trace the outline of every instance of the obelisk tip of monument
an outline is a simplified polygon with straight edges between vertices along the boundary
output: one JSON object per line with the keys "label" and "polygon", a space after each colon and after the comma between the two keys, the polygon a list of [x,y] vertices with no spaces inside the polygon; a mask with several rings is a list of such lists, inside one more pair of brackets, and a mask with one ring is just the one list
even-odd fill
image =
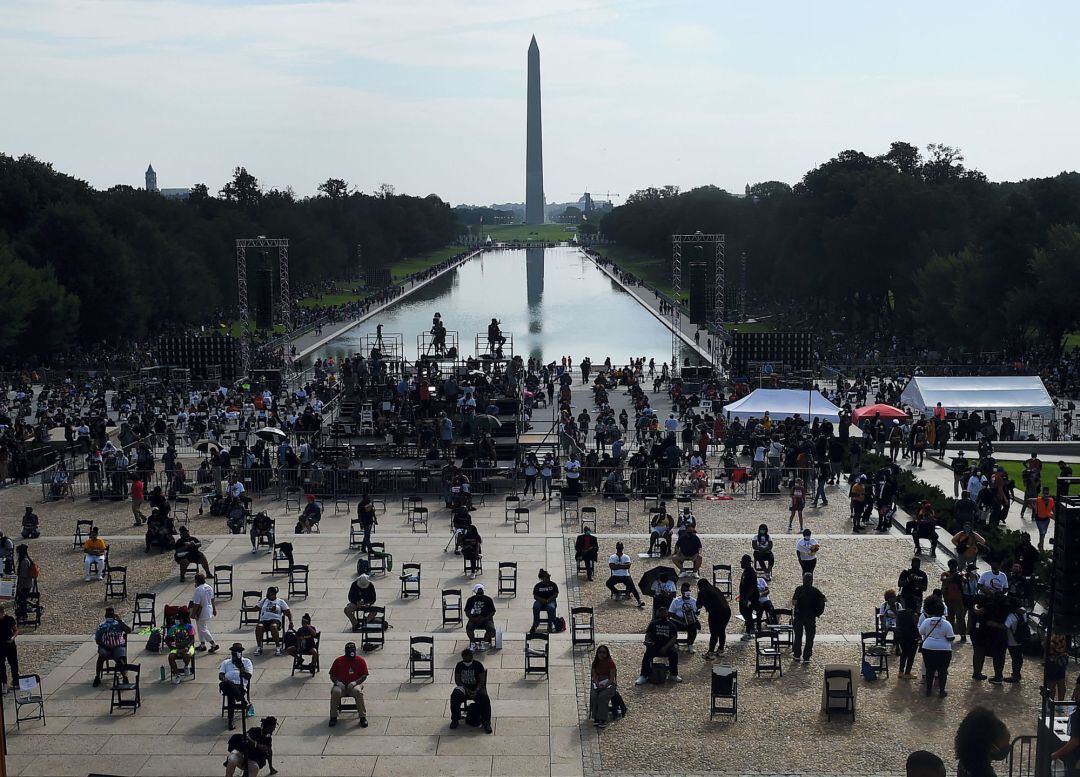
{"label": "obelisk tip of monument", "polygon": [[533,49],[538,49],[538,44],[534,34],[531,38],[530,47],[528,48]]}

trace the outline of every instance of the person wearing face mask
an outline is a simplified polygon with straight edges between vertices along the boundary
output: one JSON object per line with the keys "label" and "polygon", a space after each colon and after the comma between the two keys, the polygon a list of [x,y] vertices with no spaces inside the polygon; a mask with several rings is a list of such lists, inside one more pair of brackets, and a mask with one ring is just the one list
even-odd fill
{"label": "person wearing face mask", "polygon": [[692,596],[690,583],[682,583],[679,597],[674,598],[669,606],[668,611],[677,626],[686,630],[688,635],[687,653],[694,654],[694,643],[700,627],[698,617],[699,608],[696,599]]}
{"label": "person wearing face mask", "polygon": [[485,733],[492,734],[490,699],[486,691],[486,669],[481,662],[474,660],[473,650],[466,648],[461,653],[461,660],[456,665],[454,671],[455,688],[451,695],[451,716],[450,729],[456,729],[459,725],[463,705],[467,699],[473,701],[467,721],[474,725],[482,725]]}
{"label": "person wearing face mask", "polygon": [[596,539],[592,534],[588,526],[584,526],[582,532],[575,540],[575,558],[584,562],[588,582],[592,581],[594,576],[594,568],[598,558],[598,543]]}
{"label": "person wearing face mask", "polygon": [[775,562],[773,551],[773,541],[769,533],[767,524],[762,523],[759,527],[758,532],[752,540],[753,559],[756,568],[761,571],[766,580],[771,580],[771,571]]}
{"label": "person wearing face mask", "polygon": [[956,773],[958,777],[996,777],[996,772],[991,762],[1003,760],[1009,756],[1011,739],[1009,729],[992,710],[980,706],[971,709],[961,722],[954,737],[954,749],[958,761]]}
{"label": "person wearing face mask", "polygon": [[242,644],[238,642],[232,645],[230,649],[230,657],[222,662],[219,671],[219,689],[229,702],[227,707],[228,715],[228,725],[231,731],[234,727],[234,713],[238,708],[243,716],[247,703],[247,692],[253,672],[253,665],[250,659],[243,656],[244,649]]}
{"label": "person wearing face mask", "polygon": [[365,660],[357,655],[357,648],[355,642],[348,642],[345,646],[343,655],[335,659],[329,673],[332,684],[331,693],[329,727],[336,726],[342,697],[346,695],[352,697],[355,701],[359,715],[359,726],[366,729],[368,723],[362,685],[369,676],[368,667]]}

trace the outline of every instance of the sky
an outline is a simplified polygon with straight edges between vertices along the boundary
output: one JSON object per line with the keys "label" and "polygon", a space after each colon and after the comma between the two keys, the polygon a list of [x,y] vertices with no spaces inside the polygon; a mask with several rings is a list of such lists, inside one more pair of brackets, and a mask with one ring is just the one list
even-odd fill
{"label": "sky", "polygon": [[587,191],[619,201],[642,187],[716,185],[734,192],[765,179],[796,183],[806,171],[846,149],[882,154],[893,140],[959,146],[969,165],[997,181],[1039,177],[1080,168],[1080,83],[1074,34],[1080,23],[1080,4],[1066,0],[1019,4],[993,0],[891,3],[852,0],[752,3],[711,0],[18,0],[0,0],[0,154],[31,154],[100,189],[119,184],[142,186],[147,163],[153,162],[161,188],[205,183],[216,191],[241,164],[264,184],[310,196],[327,177],[342,178],[364,192],[388,182],[400,193],[435,194],[456,205],[524,201],[526,52],[534,33],[541,51],[545,188],[547,201],[569,201]]}

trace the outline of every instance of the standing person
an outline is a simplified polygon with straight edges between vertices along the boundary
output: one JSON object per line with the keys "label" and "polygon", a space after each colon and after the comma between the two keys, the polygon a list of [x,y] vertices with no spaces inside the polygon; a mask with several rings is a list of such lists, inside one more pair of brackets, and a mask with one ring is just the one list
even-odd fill
{"label": "standing person", "polygon": [[1009,676],[1004,678],[1005,683],[1020,683],[1022,669],[1024,662],[1023,648],[1025,643],[1031,636],[1030,628],[1027,621],[1027,612],[1019,600],[1011,600],[1010,605],[1011,611],[1004,622],[1007,639],[1007,651],[1011,660],[1011,671]]}
{"label": "standing person", "polygon": [[144,484],[140,476],[136,475],[132,483],[130,493],[132,504],[131,508],[134,520],[134,526],[139,526],[146,522],[146,517],[142,514],[141,508],[145,500],[145,493]]}
{"label": "standing person", "polygon": [[16,561],[15,565],[16,581],[16,587],[15,612],[16,618],[23,617],[27,614],[29,597],[36,585],[36,565],[29,556],[27,544],[21,544],[16,547]]}
{"label": "standing person", "polygon": [[925,695],[930,697],[935,678],[937,679],[939,697],[943,698],[948,695],[945,689],[948,670],[952,655],[952,642],[956,638],[951,625],[944,617],[944,608],[936,599],[930,598],[926,604],[927,615],[919,625],[919,633],[922,639],[922,651],[924,662],[925,686]]}
{"label": "standing person", "polygon": [[967,639],[967,628],[966,624],[967,616],[964,593],[964,585],[965,577],[956,559],[950,559],[948,563],[948,570],[941,575],[941,588],[945,605],[947,609],[947,616],[961,642],[965,643]]}
{"label": "standing person", "polygon": [[1034,516],[1034,521],[1039,533],[1038,548],[1041,552],[1044,548],[1044,541],[1052,519],[1054,519],[1056,506],[1054,498],[1049,495],[1049,487],[1043,487],[1041,494],[1033,500],[1032,508]]}
{"label": "standing person", "polygon": [[906,679],[917,679],[917,675],[912,672],[919,645],[918,612],[901,606],[896,612],[894,638],[900,653],[898,677]]}
{"label": "standing person", "polygon": [[371,534],[378,522],[374,504],[367,495],[363,495],[357,507],[358,515],[363,533],[360,548],[360,553],[370,552],[371,548]]}
{"label": "standing person", "polygon": [[332,684],[331,692],[329,726],[336,727],[342,696],[349,696],[355,700],[359,717],[359,726],[365,729],[368,725],[364,695],[362,685],[369,677],[369,669],[365,660],[357,655],[357,645],[350,641],[345,646],[343,655],[335,659],[329,671]]}
{"label": "standing person", "polygon": [[590,702],[590,716],[596,727],[603,728],[608,725],[610,718],[610,704],[612,699],[617,691],[617,668],[611,657],[609,648],[605,644],[597,647],[591,667]]}
{"label": "standing person", "polygon": [[1069,659],[1067,638],[1063,635],[1050,632],[1046,641],[1046,653],[1044,661],[1044,687],[1051,698],[1057,701],[1064,701],[1066,696],[1066,678]]}
{"label": "standing person", "polygon": [[605,585],[613,595],[617,592],[616,585],[623,585],[626,591],[634,596],[639,608],[643,608],[644,604],[630,573],[631,559],[624,551],[624,545],[621,541],[616,546],[616,552],[609,557],[608,564],[611,573]]}
{"label": "standing person", "polygon": [[523,471],[525,481],[523,490],[522,497],[528,497],[531,488],[532,497],[535,498],[536,490],[536,480],[540,471],[540,467],[539,462],[535,453],[530,452],[526,454]]}
{"label": "standing person", "polygon": [[16,619],[8,614],[4,605],[0,603],[0,692],[6,691],[7,679],[4,662],[10,665],[11,685],[14,689],[18,684],[19,670],[18,652],[15,640],[19,632]]}
{"label": "standing person", "polygon": [[199,643],[195,650],[200,652],[207,650],[207,643],[209,643],[209,653],[215,653],[219,648],[210,630],[210,620],[217,616],[216,602],[214,589],[208,584],[206,576],[198,572],[195,576],[195,589],[192,596],[192,604],[191,615],[195,622]]}
{"label": "standing person", "polygon": [[922,609],[922,600],[929,583],[926,573],[921,570],[921,558],[913,557],[909,569],[903,571],[899,574],[897,585],[904,607],[919,613]]}
{"label": "standing person", "polygon": [[957,456],[952,459],[951,468],[953,474],[954,500],[960,493],[967,481],[968,475],[969,462],[966,458],[963,450],[959,450]]}
{"label": "standing person", "polygon": [[759,592],[757,572],[754,568],[750,555],[744,554],[740,562],[742,573],[740,578],[738,599],[740,613],[744,621],[744,633],[741,638],[742,641],[749,641],[757,630],[755,613],[758,607],[758,600]]}
{"label": "standing person", "polygon": [[551,494],[555,465],[552,455],[547,453],[540,467],[540,477],[541,483],[542,501],[547,500]]}
{"label": "standing person", "polygon": [[726,596],[713,584],[702,578],[697,581],[698,590],[697,603],[698,607],[705,610],[710,634],[708,650],[704,656],[706,661],[722,654],[726,646],[726,628],[731,618],[731,609]]}
{"label": "standing person", "polygon": [[988,679],[982,672],[987,656],[991,659],[994,673],[989,681],[993,684],[1000,684],[1004,682],[1004,670],[1008,642],[1005,623],[1009,610],[1006,597],[1002,595],[986,595],[974,606],[972,639],[973,649],[973,672],[972,679],[979,681]]}
{"label": "standing person", "polygon": [[805,487],[802,479],[796,478],[792,486],[790,496],[790,511],[788,527],[788,532],[792,532],[794,518],[797,514],[801,531],[804,527],[804,522],[803,511],[805,507],[805,500],[806,496]]}
{"label": "standing person", "polygon": [[492,731],[490,722],[491,714],[490,699],[486,690],[486,669],[482,663],[474,660],[474,655],[471,649],[467,648],[461,651],[461,660],[456,665],[454,671],[455,688],[450,697],[451,714],[450,729],[457,729],[460,720],[462,708],[466,699],[470,699],[472,703],[471,715],[482,725],[485,732],[491,735]]}
{"label": "standing person", "polygon": [[796,546],[796,550],[797,558],[802,569],[803,574],[813,574],[815,570],[821,545],[812,539],[812,532],[808,527],[802,531],[802,538],[797,541]]}
{"label": "standing person", "polygon": [[[803,574],[803,584],[795,589],[792,600],[794,635],[792,656],[795,663],[801,659],[804,664],[808,664],[811,660],[816,632],[816,621],[824,612],[827,599],[823,593],[813,585],[813,574]],[[804,632],[806,638],[805,649],[803,643]]]}

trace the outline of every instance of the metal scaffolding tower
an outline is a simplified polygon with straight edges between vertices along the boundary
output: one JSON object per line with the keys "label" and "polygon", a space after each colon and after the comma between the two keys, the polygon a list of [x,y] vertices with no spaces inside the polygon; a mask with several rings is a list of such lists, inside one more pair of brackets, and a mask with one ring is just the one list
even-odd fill
{"label": "metal scaffolding tower", "polygon": [[[708,330],[720,331],[724,318],[724,297],[726,285],[725,264],[726,235],[721,233],[706,234],[699,231],[691,234],[672,234],[672,287],[677,299],[682,289],[682,260],[684,244],[709,244],[713,245],[712,260],[712,279],[711,288],[707,290],[708,313],[707,318]],[[677,305],[671,315],[672,325],[672,354],[673,374],[677,374],[678,366],[678,356],[681,345],[679,334],[681,314]]]}
{"label": "metal scaffolding tower", "polygon": [[246,252],[248,248],[266,249],[271,248],[278,248],[279,313],[277,322],[284,324],[286,331],[292,330],[291,299],[289,284],[289,274],[288,239],[278,239],[261,236],[253,239],[236,239],[236,255],[238,286],[238,303],[241,326],[241,372],[246,376],[250,366],[250,326]]}

